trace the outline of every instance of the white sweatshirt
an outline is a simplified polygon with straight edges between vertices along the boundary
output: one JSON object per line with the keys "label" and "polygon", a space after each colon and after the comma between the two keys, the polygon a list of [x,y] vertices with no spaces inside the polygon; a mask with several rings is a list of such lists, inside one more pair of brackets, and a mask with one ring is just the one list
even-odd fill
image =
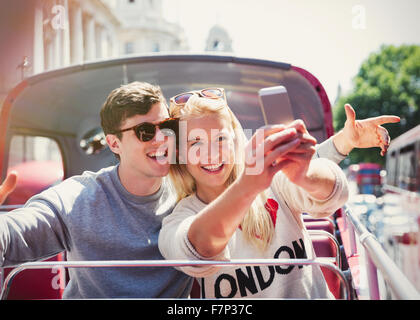
{"label": "white sweatshirt", "polygon": [[[199,200],[195,194],[180,201],[171,214],[164,218],[159,238],[159,248],[162,254],[166,259],[177,260],[219,260],[242,259],[269,259],[278,258],[283,259],[304,258],[313,259],[315,255],[311,240],[305,227],[301,228],[292,212],[321,213],[329,212],[333,213],[346,202],[348,195],[348,187],[346,177],[340,168],[330,160],[322,159],[336,175],[336,181],[334,189],[328,199],[320,201],[313,198],[301,188],[291,183],[283,173],[279,172],[275,177],[269,191],[268,201],[271,207],[277,207],[277,212],[271,212],[275,228],[274,236],[267,250],[263,252],[251,245],[244,237],[241,230],[237,229],[222,253],[212,258],[204,258],[197,253],[187,237],[188,230],[197,213],[206,207],[206,204]],[[253,266],[231,267],[201,266],[179,268],[187,274],[196,277],[201,287],[201,297],[206,298],[301,298],[305,299],[328,298],[334,298],[328,288],[319,266]]]}

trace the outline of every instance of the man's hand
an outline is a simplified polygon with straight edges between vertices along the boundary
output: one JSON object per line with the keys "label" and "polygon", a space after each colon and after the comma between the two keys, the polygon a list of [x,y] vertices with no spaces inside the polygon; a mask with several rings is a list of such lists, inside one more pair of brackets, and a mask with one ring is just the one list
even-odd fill
{"label": "man's hand", "polygon": [[335,145],[338,151],[344,155],[348,155],[353,148],[362,148],[381,147],[381,156],[385,155],[390,143],[390,137],[387,130],[381,126],[382,124],[399,122],[400,118],[397,116],[387,115],[370,118],[362,120],[356,120],[356,113],[349,103],[343,107],[345,107],[346,116],[347,118],[343,130],[336,134],[333,139]]}
{"label": "man's hand", "polygon": [[0,205],[4,202],[9,194],[15,189],[17,182],[17,176],[16,172],[12,171],[13,172],[10,172],[3,183],[3,184],[0,185]]}

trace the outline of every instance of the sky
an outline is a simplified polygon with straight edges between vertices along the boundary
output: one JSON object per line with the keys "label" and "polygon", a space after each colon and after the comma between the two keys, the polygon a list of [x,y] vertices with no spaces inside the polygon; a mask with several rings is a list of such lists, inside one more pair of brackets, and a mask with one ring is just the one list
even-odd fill
{"label": "sky", "polygon": [[225,28],[232,39],[233,54],[240,57],[259,58],[289,63],[307,70],[320,80],[327,92],[332,104],[335,100],[339,84],[344,94],[352,89],[352,79],[357,73],[360,66],[370,53],[378,51],[382,44],[420,44],[420,0],[262,0],[163,0],[163,13],[166,19],[182,25],[191,52],[199,52],[203,51],[210,28],[217,24]]}

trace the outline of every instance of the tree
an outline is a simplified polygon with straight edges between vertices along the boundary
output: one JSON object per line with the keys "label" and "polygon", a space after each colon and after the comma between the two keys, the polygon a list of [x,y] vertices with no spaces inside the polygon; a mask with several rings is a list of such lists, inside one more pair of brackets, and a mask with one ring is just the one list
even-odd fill
{"label": "tree", "polygon": [[[401,116],[401,123],[384,125],[389,132],[392,139],[420,124],[420,45],[403,45],[398,47],[391,45],[383,45],[378,52],[372,53],[362,64],[358,73],[353,80],[354,89],[347,95],[340,98],[333,109],[334,125],[337,131],[342,128],[346,119],[344,104],[349,103],[356,110],[357,118],[362,119],[386,114]],[[384,164],[385,159],[379,155],[379,152],[374,152],[370,149],[354,149],[350,155],[350,163],[371,162]]]}

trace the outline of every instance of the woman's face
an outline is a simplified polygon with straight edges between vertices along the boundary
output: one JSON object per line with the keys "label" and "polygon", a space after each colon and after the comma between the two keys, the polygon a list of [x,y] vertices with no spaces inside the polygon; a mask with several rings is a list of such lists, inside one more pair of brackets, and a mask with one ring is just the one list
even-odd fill
{"label": "woman's face", "polygon": [[227,180],[233,168],[235,159],[234,136],[230,123],[222,117],[215,115],[210,115],[199,118],[188,120],[187,127],[186,168],[195,180],[197,188],[197,192],[217,188],[217,189],[224,188]]}

